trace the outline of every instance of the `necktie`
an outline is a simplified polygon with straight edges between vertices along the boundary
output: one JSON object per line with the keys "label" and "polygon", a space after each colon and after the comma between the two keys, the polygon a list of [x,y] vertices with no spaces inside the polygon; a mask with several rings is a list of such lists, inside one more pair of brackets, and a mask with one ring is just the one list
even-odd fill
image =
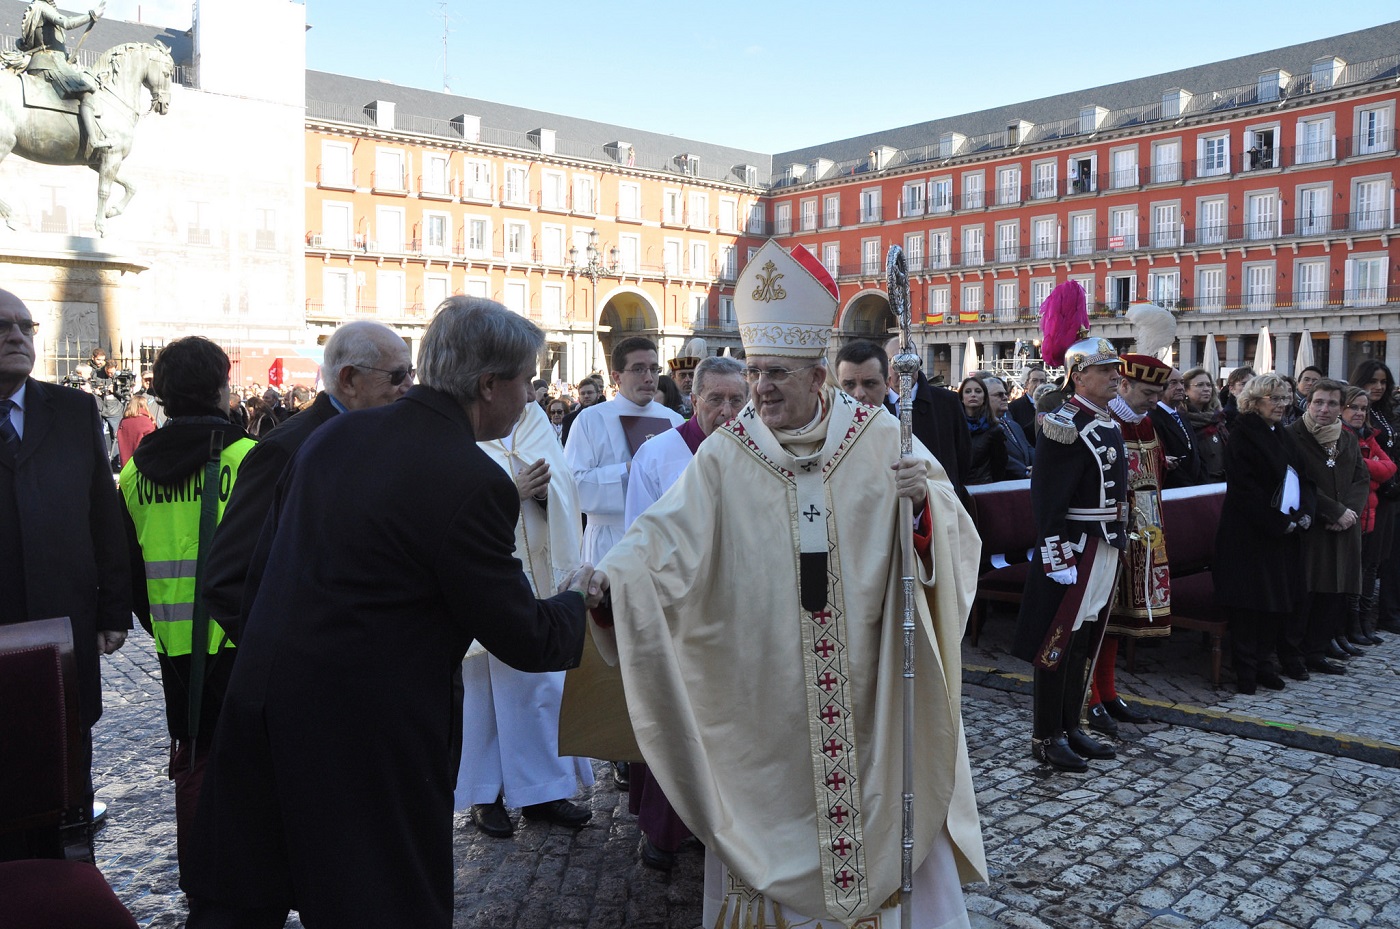
{"label": "necktie", "polygon": [[11,399],[0,399],[0,439],[13,452],[17,452],[20,444],[20,437],[10,417],[10,411],[16,406]]}
{"label": "necktie", "polygon": [[1177,423],[1186,439],[1188,449],[1193,446],[1193,439],[1192,430],[1187,427],[1178,411],[1171,409],[1170,413]]}

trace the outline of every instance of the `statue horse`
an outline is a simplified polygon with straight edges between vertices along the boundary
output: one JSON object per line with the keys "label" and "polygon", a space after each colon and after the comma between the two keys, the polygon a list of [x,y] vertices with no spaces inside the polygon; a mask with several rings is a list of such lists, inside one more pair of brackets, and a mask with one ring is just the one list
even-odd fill
{"label": "statue horse", "polygon": [[[152,109],[163,116],[168,110],[175,63],[168,49],[160,44],[127,43],[106,51],[93,68],[100,90],[94,95],[105,137],[112,142],[111,147],[91,152],[79,130],[76,113],[25,105],[20,75],[11,69],[0,74],[0,161],[12,152],[33,162],[62,166],[86,165],[99,174],[95,228],[98,235],[104,235],[105,219],[120,215],[135,194],[134,185],[118,175],[132,147],[136,125],[142,113],[141,87],[149,89]],[[11,207],[0,199],[0,218],[13,229]],[[112,206],[108,206],[113,181],[124,189],[124,196]]]}

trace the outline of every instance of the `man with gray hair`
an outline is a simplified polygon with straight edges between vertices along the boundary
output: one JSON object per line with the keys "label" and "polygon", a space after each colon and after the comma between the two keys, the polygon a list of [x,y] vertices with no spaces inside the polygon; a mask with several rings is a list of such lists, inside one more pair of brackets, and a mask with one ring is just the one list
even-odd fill
{"label": "man with gray hair", "polygon": [[356,320],[338,327],[326,343],[321,371],[325,387],[311,405],[270,431],[243,460],[239,479],[228,502],[208,556],[204,584],[205,602],[212,618],[238,639],[237,621],[241,611],[246,576],[260,532],[272,506],[275,487],[285,467],[313,432],[339,413],[382,406],[401,398],[413,384],[414,371],[406,342],[388,327],[369,320]]}
{"label": "man with gray hair", "polygon": [[544,335],[532,322],[487,299],[455,297],[443,302],[424,335],[419,355],[419,382],[400,402],[335,418],[304,444],[283,475],[248,578],[248,604],[235,664],[200,800],[190,864],[182,875],[190,902],[189,927],[281,927],[293,907],[309,927],[450,929],[453,909],[452,823],[453,788],[461,747],[461,662],[473,639],[510,666],[534,673],[575,667],[583,648],[585,608],[601,601],[590,565],[572,571],[556,596],[537,600],[513,550],[521,495],[509,476],[476,443],[506,437],[526,405]]}

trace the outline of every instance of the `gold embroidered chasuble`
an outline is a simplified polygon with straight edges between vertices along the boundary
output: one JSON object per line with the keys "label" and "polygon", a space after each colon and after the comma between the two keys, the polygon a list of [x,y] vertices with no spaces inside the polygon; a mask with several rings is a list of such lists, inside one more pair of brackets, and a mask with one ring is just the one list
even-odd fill
{"label": "gold embroidered chasuble", "polygon": [[[616,627],[592,632],[606,660],[620,660],[631,722],[643,755],[680,817],[746,888],[797,912],[848,926],[880,909],[900,884],[902,621],[897,506],[892,465],[899,457],[898,421],[829,388],[822,399],[829,414],[786,449],[750,407],[708,439],[678,482],[637,521],[601,564],[610,580]],[[985,879],[985,864],[960,713],[960,643],[976,580],[980,543],[942,468],[920,444],[915,452],[929,462],[932,573],[921,567],[916,656],[915,866],[946,823],[963,880]],[[820,610],[804,610],[799,599],[799,551],[812,552],[816,532],[826,537],[827,603]]]}

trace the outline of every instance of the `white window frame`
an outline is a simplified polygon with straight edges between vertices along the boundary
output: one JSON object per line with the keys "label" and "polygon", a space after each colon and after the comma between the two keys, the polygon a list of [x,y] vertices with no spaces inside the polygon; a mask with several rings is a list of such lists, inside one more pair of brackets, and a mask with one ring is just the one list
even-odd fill
{"label": "white window frame", "polygon": [[913,273],[922,271],[924,262],[924,236],[922,232],[911,232],[905,234],[903,247],[909,272]]}
{"label": "white window frame", "polygon": [[1152,217],[1151,224],[1152,248],[1168,248],[1177,247],[1182,244],[1181,210],[1180,201],[1166,201],[1151,204]]}
{"label": "white window frame", "polygon": [[1308,236],[1329,234],[1331,229],[1332,188],[1330,184],[1323,184],[1300,186],[1295,193],[1295,230],[1298,235]]}
{"label": "white window frame", "polygon": [[420,194],[434,195],[446,197],[451,196],[450,155],[442,152],[425,151],[422,155],[422,176],[420,182]]}
{"label": "white window frame", "polygon": [[639,182],[619,182],[618,219],[633,220],[639,221],[643,218],[642,191]]}
{"label": "white window frame", "polygon": [[879,222],[882,218],[882,188],[877,186],[860,190],[860,223]]}
{"label": "white window frame", "polygon": [[634,233],[621,233],[619,237],[619,256],[620,270],[625,273],[636,274],[640,271],[641,237]]}
{"label": "white window frame", "polygon": [[318,180],[321,186],[341,188],[355,188],[355,175],[352,146],[348,143],[322,139],[321,166]]}
{"label": "white window frame", "polygon": [[1358,231],[1372,231],[1382,229],[1389,225],[1390,211],[1389,182],[1387,178],[1370,176],[1366,177],[1353,178],[1351,192],[1352,214],[1349,227]]}
{"label": "white window frame", "polygon": [[541,172],[540,188],[541,186],[540,209],[556,212],[563,212],[568,210],[568,198],[565,174],[561,171],[547,170]]}
{"label": "white window frame", "polygon": [[711,221],[708,211],[709,198],[707,193],[699,191],[690,191],[687,203],[687,225],[694,229],[711,229]]}
{"label": "white window frame", "polygon": [[1395,148],[1395,126],[1394,113],[1395,105],[1393,102],[1356,107],[1356,124],[1354,130],[1354,154],[1362,155],[1393,152]]}
{"label": "white window frame", "polygon": [[1070,255],[1077,256],[1093,254],[1096,248],[1097,234],[1097,222],[1096,211],[1079,211],[1069,214],[1068,250]]}
{"label": "white window frame", "polygon": [[1204,134],[1197,138],[1197,177],[1210,177],[1228,175],[1230,170],[1230,137],[1228,131]]}
{"label": "white window frame", "polygon": [[946,213],[951,211],[953,204],[952,177],[944,177],[929,180],[928,213]]}
{"label": "white window frame", "polygon": [[1047,199],[1056,197],[1058,193],[1057,162],[1054,158],[1032,163],[1032,199]]}
{"label": "white window frame", "polygon": [[1241,308],[1249,312],[1271,312],[1275,305],[1275,292],[1277,279],[1275,262],[1271,261],[1245,263],[1241,269]]}
{"label": "white window frame", "polygon": [[547,328],[557,328],[562,326],[564,318],[565,294],[564,284],[556,283],[543,283],[541,287],[541,320]]}
{"label": "white window frame", "polygon": [[1332,114],[1320,114],[1298,119],[1296,125],[1296,144],[1294,164],[1298,165],[1319,163],[1336,159],[1334,120]]}
{"label": "white window frame", "polygon": [[982,282],[965,282],[960,289],[960,297],[959,316],[975,316],[980,320],[985,312],[984,288]]}
{"label": "white window frame", "polygon": [[792,205],[790,201],[785,201],[775,204],[774,235],[787,235],[792,233]]}
{"label": "white window frame", "polygon": [[1224,196],[1214,196],[1198,199],[1196,210],[1196,243],[1200,245],[1219,245],[1225,243],[1229,238],[1228,217],[1228,198]]}
{"label": "white window frame", "polygon": [[902,188],[900,204],[900,213],[901,217],[918,216],[925,214],[925,196],[926,192],[925,183],[921,180],[905,183]]}
{"label": "white window frame", "polygon": [[861,239],[861,266],[862,274],[868,276],[881,274],[883,270],[883,257],[881,253],[881,239],[876,237]]}
{"label": "white window frame", "polygon": [[962,176],[962,192],[963,200],[962,209],[982,209],[986,206],[985,173],[981,170],[964,172]]}
{"label": "white window frame", "polygon": [[823,228],[831,229],[840,227],[840,194],[828,194],[823,196]]}
{"label": "white window frame", "polygon": [[471,200],[487,202],[493,201],[493,188],[491,163],[480,159],[465,159],[463,165],[463,179],[461,195],[464,200]]}
{"label": "white window frame", "polygon": [[1385,253],[1357,255],[1345,261],[1345,305],[1356,307],[1371,307],[1382,306],[1387,302],[1389,257]]}
{"label": "white window frame", "polygon": [[507,279],[503,285],[501,303],[508,309],[520,315],[529,318],[529,288],[528,281],[521,279]]}
{"label": "white window frame", "polygon": [[721,232],[733,233],[738,231],[738,199],[722,196],[719,200],[719,228]]}
{"label": "white window frame", "polygon": [[1148,271],[1148,300],[1160,306],[1172,308],[1178,305],[1180,300],[1180,287],[1181,273],[1179,268],[1152,270]]}
{"label": "white window frame", "polygon": [[812,232],[818,229],[818,201],[816,197],[803,199],[800,203],[800,227],[802,232]]}
{"label": "white window frame", "polygon": [[325,248],[338,249],[350,249],[354,241],[353,203],[327,200],[322,202],[321,246]]}
{"label": "white window frame", "polygon": [[840,274],[840,242],[830,242],[822,244],[822,263],[833,278],[838,278]]}
{"label": "white window frame", "polygon": [[[1108,220],[1109,246],[1109,251],[1126,251],[1135,249],[1139,246],[1137,240],[1138,228],[1138,216],[1136,206],[1110,207]],[[1121,239],[1121,244],[1114,246],[1113,239]]]}
{"label": "white window frame", "polygon": [[505,259],[515,261],[532,261],[531,248],[531,228],[529,222],[507,219],[503,225],[503,243],[502,254]]}
{"label": "white window frame", "polygon": [[1152,144],[1152,183],[1168,183],[1182,181],[1181,139],[1158,140]]}
{"label": "white window frame", "polygon": [[322,272],[322,307],[327,316],[339,317],[353,315],[358,312],[358,303],[359,291],[356,272],[347,268],[324,268]]}
{"label": "white window frame", "polygon": [[421,294],[422,294],[421,306],[425,314],[434,311],[448,297],[452,295],[451,284],[451,277],[447,274],[425,273],[423,277]]}
{"label": "white window frame", "polygon": [[930,230],[928,236],[927,263],[928,269],[945,269],[951,266],[951,229],[944,228]]}
{"label": "white window frame", "polygon": [[691,240],[688,249],[689,273],[692,277],[708,279],[712,276],[709,259],[708,243],[700,240]]}
{"label": "white window frame", "polygon": [[408,161],[406,153],[402,148],[378,146],[375,153],[375,173],[372,187],[377,190],[401,192],[408,190]]}
{"label": "white window frame", "polygon": [[400,207],[389,207],[376,205],[375,232],[376,247],[370,249],[382,252],[399,254],[406,252],[405,241],[406,209]]}
{"label": "white window frame", "polygon": [[1138,163],[1138,149],[1136,145],[1114,148],[1110,152],[1110,189],[1125,189],[1139,186],[1140,174]]}
{"label": "white window frame", "polygon": [[951,285],[947,284],[929,285],[927,292],[926,318],[933,323],[937,317],[937,322],[946,322],[951,312]]}
{"label": "white window frame", "polygon": [[680,238],[668,238],[663,239],[663,269],[665,274],[670,277],[679,276],[682,270],[684,258],[684,243]]}
{"label": "white window frame", "polygon": [[996,169],[996,201],[998,205],[1021,203],[1021,166],[1018,164],[1001,166]]}
{"label": "white window frame", "polygon": [[504,187],[502,197],[504,203],[517,206],[529,205],[530,193],[528,175],[528,170],[525,166],[507,164],[504,169]]}
{"label": "white window frame", "polygon": [[1197,266],[1195,273],[1193,300],[1195,309],[1200,312],[1220,313],[1224,311],[1227,299],[1226,288],[1226,268],[1222,266]]}
{"label": "white window frame", "polygon": [[1019,260],[1020,255],[1019,244],[1019,220],[997,222],[995,229],[996,241],[996,261],[1000,263],[1013,263]]}
{"label": "white window frame", "polygon": [[571,206],[572,212],[583,215],[592,216],[598,214],[598,184],[594,175],[575,173],[572,178],[573,188]]}
{"label": "white window frame", "polygon": [[[490,256],[492,249],[492,223],[490,217],[477,215],[468,215],[464,217],[463,232],[463,251],[467,258],[484,258]],[[479,241],[474,241],[473,230],[477,229],[480,233]]]}
{"label": "white window frame", "polygon": [[552,223],[542,223],[540,229],[540,251],[539,262],[550,267],[564,267],[568,260],[566,243],[567,239],[567,232],[564,225]]}
{"label": "white window frame", "polygon": [[390,318],[400,318],[406,316],[407,303],[406,284],[406,273],[401,270],[378,270],[376,274],[376,311],[379,316]]}
{"label": "white window frame", "polygon": [[979,225],[964,226],[961,233],[962,259],[960,263],[964,266],[978,266],[985,263],[985,232],[983,226]]}
{"label": "white window frame", "polygon": [[1280,235],[1281,214],[1279,208],[1279,196],[1277,190],[1248,192],[1245,196],[1245,237],[1250,240],[1258,240],[1274,238]]}
{"label": "white window frame", "polygon": [[[419,244],[420,252],[424,255],[440,256],[449,254],[451,245],[451,214],[443,211],[424,211],[423,215],[421,240]],[[435,226],[437,230],[437,235],[432,231]]]}
{"label": "white window frame", "polygon": [[1048,259],[1058,257],[1058,232],[1057,218],[1054,216],[1034,217],[1031,222],[1031,258],[1036,259]]}
{"label": "white window frame", "polygon": [[1293,275],[1294,285],[1293,308],[1300,310],[1321,310],[1327,306],[1329,293],[1329,260],[1325,256],[1295,260]]}

